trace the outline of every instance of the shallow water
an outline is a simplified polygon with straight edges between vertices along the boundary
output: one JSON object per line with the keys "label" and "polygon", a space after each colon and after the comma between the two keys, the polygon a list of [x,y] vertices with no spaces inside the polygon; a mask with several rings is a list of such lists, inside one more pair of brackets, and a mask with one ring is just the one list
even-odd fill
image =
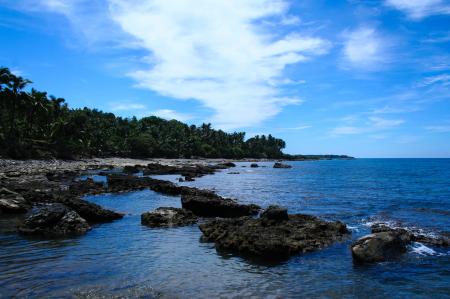
{"label": "shallow water", "polygon": [[[214,188],[219,194],[264,206],[278,204],[288,207],[291,213],[301,212],[317,215],[330,220],[341,220],[350,226],[353,232],[351,239],[331,246],[321,251],[295,256],[283,263],[271,265],[259,263],[216,251],[213,244],[199,242],[201,234],[197,226],[165,229],[151,229],[140,225],[140,213],[162,206],[180,207],[179,197],[168,197],[147,190],[123,194],[88,196],[87,199],[104,206],[127,214],[122,220],[96,226],[86,235],[78,238],[51,241],[26,239],[8,230],[9,220],[0,221],[0,297],[112,297],[110,296],[182,298],[249,297],[285,298],[292,297],[370,297],[375,298],[450,297],[450,255],[447,249],[429,247],[419,243],[412,244],[409,251],[398,260],[369,266],[356,266],[352,262],[349,246],[351,241],[368,232],[370,223],[381,221],[422,230],[431,234],[450,230],[450,159],[358,159],[349,161],[292,162],[293,169],[272,169],[270,163],[258,163],[270,167],[249,169],[249,163],[238,163],[237,167],[184,184],[204,188]],[[163,176],[176,181],[177,176]],[[241,174],[227,174],[237,171]]]}

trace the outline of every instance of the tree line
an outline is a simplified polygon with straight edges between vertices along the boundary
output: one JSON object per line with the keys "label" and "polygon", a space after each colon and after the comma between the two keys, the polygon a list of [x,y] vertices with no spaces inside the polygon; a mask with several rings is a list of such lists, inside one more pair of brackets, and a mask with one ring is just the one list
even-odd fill
{"label": "tree line", "polygon": [[139,119],[118,117],[113,114],[87,108],[79,109],[70,109],[63,98],[58,98],[33,88],[29,91],[28,87],[31,81],[15,75],[7,68],[1,67],[0,72],[0,155],[4,157],[17,158],[56,158],[71,159],[85,157],[103,157],[114,156],[148,158],[152,157],[183,158],[201,157],[210,158],[279,158],[283,156],[282,150],[285,146],[285,142],[270,135],[255,136],[245,141],[245,133],[241,132],[228,133],[213,129],[209,123],[198,126],[185,124],[176,120],[167,120],[154,116],[146,117]]}

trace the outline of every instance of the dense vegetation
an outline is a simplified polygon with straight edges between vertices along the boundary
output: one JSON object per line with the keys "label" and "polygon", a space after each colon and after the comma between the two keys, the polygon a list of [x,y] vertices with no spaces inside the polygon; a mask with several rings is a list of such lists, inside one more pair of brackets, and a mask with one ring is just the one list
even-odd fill
{"label": "dense vegetation", "polygon": [[70,109],[64,100],[33,89],[27,91],[27,87],[32,81],[14,75],[6,68],[0,68],[0,155],[5,157],[20,158],[47,158],[51,157],[64,158],[119,156],[130,157],[157,157],[178,158],[182,157],[235,158],[279,158],[283,156],[282,150],[285,146],[285,141],[270,136],[258,136],[245,140],[245,133],[229,133],[212,129],[210,124],[194,125],[189,126],[176,120],[169,121],[153,116],[138,119],[134,118],[129,119],[120,117],[94,109]]}

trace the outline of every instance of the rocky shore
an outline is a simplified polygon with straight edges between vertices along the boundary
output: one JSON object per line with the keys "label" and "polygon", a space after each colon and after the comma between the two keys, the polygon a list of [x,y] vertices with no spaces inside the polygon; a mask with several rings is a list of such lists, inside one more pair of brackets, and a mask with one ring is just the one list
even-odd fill
{"label": "rocky shore", "polygon": [[[0,217],[18,214],[25,215],[17,227],[17,232],[24,235],[51,238],[81,235],[89,231],[93,225],[118,220],[125,216],[119,211],[112,211],[83,199],[84,195],[91,194],[114,193],[148,189],[163,194],[180,197],[182,208],[162,207],[141,214],[141,222],[144,226],[163,228],[199,224],[203,241],[214,242],[217,249],[234,252],[244,256],[261,257],[267,259],[285,259],[292,255],[320,249],[347,238],[350,234],[345,224],[338,221],[329,222],[310,215],[297,214],[289,215],[286,209],[273,205],[263,210],[255,204],[241,204],[237,200],[222,197],[212,191],[178,185],[172,182],[153,178],[152,175],[176,174],[180,176],[180,180],[188,181],[226,169],[237,167],[231,160],[167,160],[163,159],[141,160],[112,158],[77,161],[26,161],[0,160]],[[351,251],[355,262],[362,263],[380,262],[397,256],[406,251],[408,245],[415,241],[438,246],[450,246],[450,240],[442,238],[431,238],[424,235],[378,225],[372,228],[372,234],[363,237],[352,244]],[[83,180],[79,177],[86,174],[96,174],[106,177],[106,183],[97,182],[89,178]],[[273,168],[289,169],[292,165],[275,162]],[[260,167],[255,162],[250,167]]]}

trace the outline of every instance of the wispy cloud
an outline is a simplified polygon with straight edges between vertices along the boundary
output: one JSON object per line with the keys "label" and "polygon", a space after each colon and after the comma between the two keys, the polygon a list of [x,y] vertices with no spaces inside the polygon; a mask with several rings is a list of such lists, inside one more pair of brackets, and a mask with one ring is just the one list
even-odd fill
{"label": "wispy cloud", "polygon": [[446,133],[450,132],[450,125],[448,122],[447,124],[439,125],[428,126],[424,128],[427,130],[438,133]]}
{"label": "wispy cloud", "polygon": [[290,32],[283,36],[275,37],[272,32],[258,21],[269,17],[278,20],[278,30],[286,23],[288,5],[285,1],[251,0],[229,1],[210,1],[204,0],[193,2],[185,0],[167,1],[158,0],[132,1],[110,0],[110,9],[113,20],[120,25],[123,31],[134,37],[149,54],[145,59],[150,63],[147,68],[130,73],[140,87],[151,89],[165,96],[181,99],[194,99],[216,112],[210,120],[217,126],[226,129],[255,125],[277,114],[286,105],[299,103],[299,98],[283,96],[282,87],[273,82],[285,79],[283,71],[287,65],[298,63],[327,52],[330,43],[318,37],[304,36],[297,32]]}
{"label": "wispy cloud", "polygon": [[178,112],[173,110],[167,109],[160,109],[158,110],[149,112],[147,116],[154,115],[152,116],[157,116],[164,119],[171,120],[173,119],[181,121],[186,121],[192,119],[193,117],[192,115]]}
{"label": "wispy cloud", "polygon": [[141,104],[137,103],[111,103],[110,106],[110,110],[114,112],[121,111],[127,111],[140,110],[147,109],[146,105]]}
{"label": "wispy cloud", "polygon": [[[374,133],[387,130],[398,126],[404,123],[405,121],[401,119],[389,119],[373,116],[369,116],[365,122],[357,126],[355,125],[345,125],[336,127],[331,130],[330,134],[331,136],[348,135],[364,134],[369,133]],[[354,122],[354,120],[351,121]]]}
{"label": "wispy cloud", "polygon": [[450,86],[450,74],[444,74],[446,73],[442,74],[441,74],[424,78],[418,85],[424,87],[436,84],[440,84],[443,86]]}
{"label": "wispy cloud", "polygon": [[367,70],[378,70],[387,65],[390,61],[390,56],[389,49],[391,46],[391,42],[380,34],[375,28],[369,27],[361,27],[353,31],[343,33],[344,38],[343,55],[345,63],[342,67],[346,68],[350,67]]}
{"label": "wispy cloud", "polygon": [[450,5],[447,1],[439,0],[386,0],[385,3],[388,6],[402,11],[410,18],[414,20],[419,20],[426,17],[433,15],[446,14],[450,14]]}

